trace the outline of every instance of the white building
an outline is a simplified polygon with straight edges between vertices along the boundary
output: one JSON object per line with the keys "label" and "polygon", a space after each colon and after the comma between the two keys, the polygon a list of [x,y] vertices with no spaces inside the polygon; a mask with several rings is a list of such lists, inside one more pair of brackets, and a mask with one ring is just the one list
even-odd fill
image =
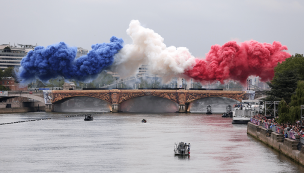
{"label": "white building", "polygon": [[81,47],[77,47],[77,53],[76,58],[78,58],[84,55],[87,55],[89,51],[88,50]]}
{"label": "white building", "polygon": [[3,70],[9,67],[21,66],[20,65],[20,63],[23,57],[26,56],[29,51],[34,49],[37,46],[31,45],[16,44],[19,46],[7,44],[3,44],[1,45],[0,46],[0,69]]}

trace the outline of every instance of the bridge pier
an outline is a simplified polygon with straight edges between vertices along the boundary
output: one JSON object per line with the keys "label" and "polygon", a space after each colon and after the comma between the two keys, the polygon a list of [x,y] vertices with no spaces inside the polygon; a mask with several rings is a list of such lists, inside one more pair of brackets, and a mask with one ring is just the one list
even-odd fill
{"label": "bridge pier", "polygon": [[53,112],[54,110],[54,105],[52,104],[45,104],[45,111],[48,112]]}
{"label": "bridge pier", "polygon": [[112,113],[117,113],[119,110],[119,104],[112,104]]}
{"label": "bridge pier", "polygon": [[184,104],[179,104],[179,113],[187,113],[188,106]]}

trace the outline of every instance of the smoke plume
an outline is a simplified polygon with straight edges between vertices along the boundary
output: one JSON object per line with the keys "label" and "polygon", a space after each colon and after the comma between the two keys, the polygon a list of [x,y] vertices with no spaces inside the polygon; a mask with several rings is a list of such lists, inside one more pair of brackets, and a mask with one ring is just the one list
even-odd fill
{"label": "smoke plume", "polygon": [[96,77],[102,70],[110,66],[114,61],[114,55],[122,48],[123,40],[117,38],[113,36],[110,40],[110,43],[105,43],[92,45],[92,50],[88,54],[81,57],[75,59],[77,51],[77,47],[70,47],[63,42],[56,44],[48,46],[45,48],[41,46],[36,47],[33,51],[31,51],[22,59],[21,63],[21,67],[19,68],[18,75],[22,82],[26,82],[31,81],[37,78],[45,82],[52,78],[55,78],[62,75],[66,79],[73,79],[81,81]]}
{"label": "smoke plume", "polygon": [[88,54],[77,59],[75,59],[77,51],[76,47],[69,47],[63,42],[49,46],[45,48],[40,46],[36,47],[34,51],[30,51],[27,56],[22,59],[18,74],[23,83],[37,78],[43,81],[47,81],[58,76],[62,76],[66,79],[73,79],[83,81],[94,78],[103,70],[107,68],[119,74],[123,78],[134,76],[138,73],[138,70],[141,65],[148,65],[148,72],[153,75],[159,75],[165,82],[169,82],[174,77],[180,77],[188,79],[192,78],[203,83],[218,81],[223,82],[230,79],[238,81],[244,84],[249,76],[253,75],[261,77],[262,81],[272,80],[274,73],[274,68],[278,63],[283,61],[292,55],[284,51],[288,48],[277,41],[272,44],[264,43],[260,43],[256,41],[250,41],[239,43],[232,41],[228,42],[223,45],[213,45],[207,54],[205,59],[197,59],[193,57],[187,48],[183,47],[166,46],[162,37],[151,29],[142,27],[138,20],[132,20],[126,32],[132,38],[132,44],[128,44],[123,47],[123,40],[113,36],[110,40],[110,43],[105,43],[92,45],[92,49]]}
{"label": "smoke plume", "polygon": [[251,75],[257,76],[261,77],[261,80],[264,81],[271,80],[274,75],[274,68],[278,63],[283,61],[291,56],[289,53],[283,51],[288,49],[286,46],[282,46],[280,42],[273,42],[273,44],[264,43],[260,43],[256,41],[250,41],[244,42],[239,45],[235,41],[231,41],[224,44],[223,46],[217,45],[212,46],[211,49],[207,55],[205,60],[200,59],[196,59],[196,63],[194,67],[186,71],[185,74],[191,78],[200,81],[218,81],[223,82],[228,79],[239,81],[244,84],[245,84],[247,78]]}
{"label": "smoke plume", "polygon": [[152,30],[141,26],[139,21],[135,20],[132,20],[126,33],[130,36],[133,41],[132,44],[125,45],[123,49],[119,53],[115,55],[115,59],[113,69],[118,72],[120,76],[124,78],[135,75],[138,71],[139,65],[145,64],[149,65],[148,69],[150,74],[157,75],[161,75],[164,80],[168,81],[177,76],[184,73],[188,69],[194,66],[195,62],[194,57],[190,53],[187,48],[181,47],[177,48],[173,46],[168,47],[163,43],[164,39],[160,35],[156,33]]}

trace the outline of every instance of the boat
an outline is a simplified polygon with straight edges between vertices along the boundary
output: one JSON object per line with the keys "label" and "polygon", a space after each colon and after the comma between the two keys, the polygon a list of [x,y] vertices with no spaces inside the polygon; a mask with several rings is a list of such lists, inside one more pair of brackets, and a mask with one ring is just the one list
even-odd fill
{"label": "boat", "polygon": [[233,117],[232,124],[247,124],[253,116],[259,113],[261,113],[262,109],[263,109],[262,102],[261,102],[257,100],[244,100],[240,103],[235,105],[235,107],[233,113]]}
{"label": "boat", "polygon": [[260,100],[242,100],[242,103],[251,105],[251,107],[252,109],[260,114],[262,114],[264,110],[264,102]]}
{"label": "boat", "polygon": [[212,110],[210,105],[207,106],[207,110],[206,114],[212,114]]}
{"label": "boat", "polygon": [[231,110],[231,105],[229,105],[226,107],[226,111],[227,112],[223,113],[222,117],[232,117],[233,116],[233,112]]}
{"label": "boat", "polygon": [[90,115],[92,114],[88,114],[86,115],[85,116],[84,121],[93,121],[93,116]]}
{"label": "boat", "polygon": [[142,121],[142,123],[146,123],[147,122],[144,118]]}
{"label": "boat", "polygon": [[182,142],[177,143],[179,144],[175,143],[174,147],[174,151],[175,155],[185,156],[189,156],[190,154],[190,143],[187,143],[189,144]]}

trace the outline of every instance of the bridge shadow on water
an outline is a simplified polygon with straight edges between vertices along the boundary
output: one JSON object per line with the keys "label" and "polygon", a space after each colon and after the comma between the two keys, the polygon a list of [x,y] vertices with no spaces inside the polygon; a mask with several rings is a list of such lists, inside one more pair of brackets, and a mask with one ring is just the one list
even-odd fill
{"label": "bridge shadow on water", "polygon": [[[119,112],[150,113],[173,113],[179,111],[179,105],[175,102],[168,99],[154,96],[141,96],[143,97],[138,97],[127,100],[123,102],[119,105]],[[57,112],[111,112],[111,104],[106,101],[91,97],[73,97],[54,104],[54,111]],[[230,98],[218,97],[208,97],[191,102],[188,109],[192,113],[206,113],[207,106],[210,105],[213,113],[221,113],[226,112],[226,106],[229,105],[233,106],[235,104],[239,102]]]}
{"label": "bridge shadow on water", "polygon": [[179,108],[178,104],[168,99],[152,96],[145,96],[141,97],[137,97],[126,101],[121,103],[120,107],[120,111],[123,112],[151,113],[159,113],[172,112],[176,112],[180,109]]}
{"label": "bridge shadow on water", "polygon": [[106,101],[95,98],[89,97],[73,97],[75,98],[71,98],[59,103],[55,104],[54,105],[54,111],[57,112],[109,112],[111,111],[111,107],[110,103],[106,102]]}

